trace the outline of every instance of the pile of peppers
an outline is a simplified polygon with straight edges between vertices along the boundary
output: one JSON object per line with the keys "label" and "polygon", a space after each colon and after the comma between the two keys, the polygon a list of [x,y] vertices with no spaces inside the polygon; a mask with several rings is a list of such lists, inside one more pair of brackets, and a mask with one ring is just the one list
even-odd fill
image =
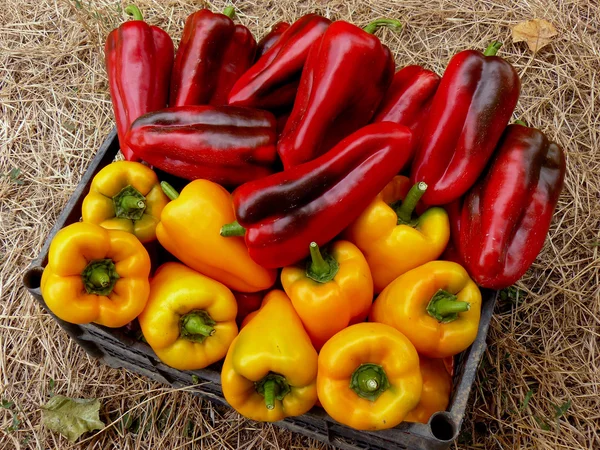
{"label": "pile of peppers", "polygon": [[63,321],[132,330],[137,326],[160,361],[178,370],[195,370],[212,366],[221,371],[222,393],[231,406],[251,420],[274,422],[320,407],[341,424],[364,431],[391,428],[404,421],[427,423],[435,412],[447,409],[451,395],[453,358],[470,347],[478,335],[483,289],[503,289],[519,281],[542,249],[565,180],[564,150],[541,131],[518,121],[510,124],[520,93],[520,78],[510,63],[497,55],[501,45],[494,41],[484,52],[468,49],[452,56],[442,76],[414,64],[397,70],[392,51],[374,34],[379,27],[401,28],[397,20],[379,19],[364,27],[310,13],[291,23],[279,22],[258,43],[246,26],[237,24],[232,6],[221,14],[202,9],[188,16],[177,52],[168,33],[145,22],[136,6],[126,8],[133,18],[109,33],[105,50],[107,74],[123,160],[106,165],[94,178],[81,207],[82,221],[63,228],[53,239],[40,287],[47,306]]}

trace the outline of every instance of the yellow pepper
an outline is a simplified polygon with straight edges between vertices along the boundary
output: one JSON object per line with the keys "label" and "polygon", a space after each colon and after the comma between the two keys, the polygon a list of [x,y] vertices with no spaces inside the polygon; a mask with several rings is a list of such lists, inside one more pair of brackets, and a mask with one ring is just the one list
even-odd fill
{"label": "yellow pepper", "polygon": [[452,378],[446,369],[446,365],[443,359],[432,359],[420,356],[420,369],[423,381],[423,385],[421,397],[419,404],[407,414],[404,421],[411,422],[428,423],[431,416],[438,411],[445,411],[449,403],[452,386]]}
{"label": "yellow pepper", "polygon": [[281,275],[282,284],[312,341],[318,351],[326,341],[339,331],[354,323],[364,321],[369,313],[373,298],[373,283],[368,264],[359,249],[352,243],[340,240],[333,243],[329,252],[322,255],[317,244],[313,242],[310,246],[311,259],[308,263],[283,268]]}
{"label": "yellow pepper", "polygon": [[105,326],[114,328],[123,326],[135,319],[144,308],[149,294],[150,259],[147,251],[137,238],[129,233],[117,230],[108,230],[90,223],[78,222],[64,228],[57,233],[51,243],[48,256],[48,263],[43,272],[41,282],[41,292],[47,306],[57,317],[68,322],[79,324],[94,322]]}
{"label": "yellow pepper", "polygon": [[373,305],[370,316],[370,320],[387,324],[392,326],[406,335],[416,347],[419,354],[432,358],[442,358],[455,355],[468,348],[475,340],[478,330],[481,306],[481,294],[479,289],[462,266],[456,263],[447,261],[432,261],[407,272],[396,279],[379,295]]}
{"label": "yellow pepper", "polygon": [[364,254],[370,267],[374,282],[374,292],[379,293],[397,277],[409,270],[436,259],[442,254],[449,241],[450,232],[448,215],[444,209],[439,207],[432,207],[417,217],[413,212],[420,198],[425,193],[427,186],[424,182],[418,183],[411,188],[409,178],[397,175],[354,222],[346,229],[344,237],[354,243]]}
{"label": "yellow pepper", "polygon": [[163,189],[172,200],[164,209],[161,216],[161,221],[156,230],[157,237],[163,247],[188,266],[205,275],[222,283],[229,288],[241,292],[257,292],[271,287],[276,279],[277,271],[266,269],[254,262],[250,257],[243,237],[224,237],[219,234],[222,226],[235,220],[233,206],[229,192],[216,183],[201,178],[188,183],[179,195],[168,183],[162,182]]}
{"label": "yellow pepper", "polygon": [[118,161],[105,166],[92,180],[89,194],[85,197],[82,206],[82,218],[84,222],[90,222],[108,229],[122,230],[133,234],[143,243],[150,242],[156,239],[156,227],[160,220],[161,212],[169,200],[162,190],[157,176],[153,170],[141,163],[130,161]]}
{"label": "yellow pepper", "polygon": [[283,291],[273,289],[264,299],[261,308],[253,318],[242,328],[230,347],[222,367],[221,378],[223,394],[228,403],[242,415],[253,420],[272,422],[281,420],[289,416],[297,416],[305,413],[313,407],[317,399],[316,383],[317,369],[317,354],[290,301]]}
{"label": "yellow pepper", "polygon": [[344,329],[331,338],[322,348],[318,360],[317,388],[319,401],[328,414],[338,422],[359,430],[380,430],[394,427],[401,422],[409,411],[415,408],[420,399],[422,388],[422,379],[419,367],[419,358],[414,346],[404,335],[391,327],[380,323],[359,323]]}
{"label": "yellow pepper", "polygon": [[223,358],[238,331],[236,322],[237,304],[233,293],[225,286],[177,262],[168,262],[158,268],[150,284],[150,295],[146,307],[138,318],[144,337],[161,361],[174,368],[182,370],[202,369]]}

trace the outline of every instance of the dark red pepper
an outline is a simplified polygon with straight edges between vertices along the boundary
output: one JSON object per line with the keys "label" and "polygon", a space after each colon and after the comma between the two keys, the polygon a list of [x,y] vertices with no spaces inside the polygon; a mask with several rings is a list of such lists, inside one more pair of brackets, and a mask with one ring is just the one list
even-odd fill
{"label": "dark red pepper", "polygon": [[294,102],[301,74],[311,45],[320,38],[330,24],[330,20],[316,14],[309,14],[300,18],[283,33],[280,38],[255,64],[243,74],[233,87],[229,95],[229,105],[244,106],[274,110],[290,107]]}
{"label": "dark red pepper", "polygon": [[451,59],[437,89],[411,169],[411,179],[413,183],[422,181],[428,184],[428,188],[422,200],[427,205],[443,205],[459,198],[474,184],[487,164],[515,108],[520,93],[520,81],[517,72],[507,61],[494,55],[502,44],[495,42],[483,53],[472,50],[461,51]]}
{"label": "dark red pepper", "polygon": [[253,36],[245,26],[235,25],[231,18],[234,14],[233,7],[227,7],[223,14],[215,14],[205,8],[188,16],[176,56],[171,84],[170,106],[201,105],[209,104],[216,105],[226,105],[231,88],[242,74],[252,65],[257,45]]}
{"label": "dark red pepper", "polygon": [[133,123],[127,137],[127,144],[146,162],[167,173],[189,180],[203,178],[231,187],[271,174],[276,157],[275,143],[276,137],[276,119],[270,112],[239,107],[200,105],[169,108],[142,116]]}
{"label": "dark red pepper", "polygon": [[127,160],[138,161],[139,157],[125,144],[125,136],[132,122],[143,114],[166,107],[168,101],[170,76],[173,64],[174,50],[172,41],[168,34],[158,27],[149,25],[144,21],[138,7],[131,5],[124,10],[135,19],[125,23],[109,33],[105,46],[105,63],[121,152]]}
{"label": "dark red pepper", "polygon": [[308,256],[310,243],[314,241],[321,246],[333,239],[359,215],[383,188],[403,167],[412,151],[412,134],[408,128],[389,122],[384,122],[365,126],[343,140],[325,155],[306,163],[261,179],[244,184],[233,192],[233,201],[238,223],[224,225],[220,234],[227,236],[244,234],[250,256],[259,264],[268,268],[282,267],[293,264]]}
{"label": "dark red pepper", "polygon": [[311,160],[326,152],[344,138],[369,122],[380,103],[393,78],[395,67],[394,59],[389,49],[372,33],[378,25],[400,26],[400,22],[381,19],[368,26],[370,32],[344,21],[337,21],[331,24],[319,40],[312,46],[305,64],[293,109],[276,148],[286,169]]}
{"label": "dark red pepper", "polygon": [[452,238],[460,258],[473,279],[482,287],[494,289],[503,289],[515,283],[527,270],[538,255],[544,243],[564,182],[566,168],[563,150],[555,142],[550,142],[540,130],[513,123],[506,128],[490,166],[484,175],[464,198],[448,206],[452,227]]}
{"label": "dark red pepper", "polygon": [[263,37],[258,43],[256,52],[255,61],[257,61],[278,41],[281,36],[290,26],[290,24],[286,22],[278,22],[272,27],[270,32]]}
{"label": "dark red pepper", "polygon": [[233,292],[236,299],[238,310],[236,318],[236,322],[239,328],[242,323],[247,316],[261,307],[262,301],[264,297],[268,291],[263,291],[251,293],[245,293],[234,291]]}

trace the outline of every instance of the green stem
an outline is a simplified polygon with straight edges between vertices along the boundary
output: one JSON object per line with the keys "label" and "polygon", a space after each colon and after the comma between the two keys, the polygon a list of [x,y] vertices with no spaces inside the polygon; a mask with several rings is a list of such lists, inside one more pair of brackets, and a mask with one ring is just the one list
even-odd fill
{"label": "green stem", "polygon": [[396,211],[398,218],[397,224],[412,224],[412,215],[419,201],[425,193],[428,187],[426,183],[422,182],[418,182],[413,186],[411,188],[405,197],[400,206]]}
{"label": "green stem", "polygon": [[163,180],[160,184],[162,189],[165,194],[170,200],[174,200],[178,198],[179,194],[175,188],[167,182]]}
{"label": "green stem", "polygon": [[401,29],[402,25],[400,21],[393,19],[384,18],[380,18],[370,23],[362,29],[367,33],[372,34],[381,26],[387,26],[391,28],[396,30]]}
{"label": "green stem", "polygon": [[110,259],[102,259],[100,260],[93,260],[89,262],[81,274],[82,279],[85,289],[88,294],[92,294],[106,296],[111,293],[119,277],[114,262]]}
{"label": "green stem", "polygon": [[433,317],[442,323],[448,323],[458,319],[458,313],[465,312],[470,309],[470,303],[461,301],[457,301],[457,296],[442,289],[439,289],[430,301],[426,309],[429,315]]}
{"label": "green stem", "polygon": [[235,9],[233,6],[229,6],[224,9],[223,14],[228,17],[232,19],[234,19],[235,15]]}
{"label": "green stem", "polygon": [[326,262],[321,253],[318,244],[315,242],[311,242],[309,248],[311,260],[310,269],[313,273],[318,274],[324,274],[329,272],[330,268],[328,263]]}
{"label": "green stem", "polygon": [[90,271],[89,277],[89,282],[94,285],[95,288],[101,289],[106,288],[110,283],[110,276],[107,269],[104,267],[98,267]]}
{"label": "green stem", "polygon": [[273,410],[275,406],[276,386],[277,387],[275,380],[269,380],[264,383],[264,398],[267,409]]}
{"label": "green stem", "polygon": [[121,198],[121,205],[124,209],[129,210],[140,209],[144,209],[146,206],[145,201],[138,198],[134,196],[125,196]]}
{"label": "green stem", "polygon": [[497,41],[493,41],[486,49],[483,54],[485,55],[483,56],[495,56],[502,45],[502,43]]}
{"label": "green stem", "polygon": [[526,127],[527,126],[526,122],[525,122],[521,120],[517,120],[513,123],[524,126]]}
{"label": "green stem", "polygon": [[233,223],[226,224],[221,227],[220,234],[221,236],[225,237],[244,236],[246,232],[246,229],[240,225],[237,221],[231,222]]}
{"label": "green stem", "polygon": [[306,276],[315,281],[321,283],[326,283],[332,280],[336,275],[339,269],[339,264],[335,258],[328,254],[323,255],[320,250],[318,245],[316,242],[312,242],[309,246],[310,255],[310,259],[307,264],[306,271]]}
{"label": "green stem", "polygon": [[181,325],[180,330],[180,335],[186,339],[195,342],[203,342],[205,338],[214,335],[216,331],[214,328],[215,322],[206,311],[200,310],[196,310],[188,313],[182,316],[180,320]]}
{"label": "green stem", "polygon": [[137,6],[132,4],[133,5],[129,5],[125,8],[125,12],[130,15],[132,15],[134,20],[143,20],[143,17],[141,12]]}
{"label": "green stem", "polygon": [[366,364],[361,364],[353,373],[351,379],[350,387],[359,397],[372,401],[376,401],[381,394],[390,387],[389,381],[385,372],[382,366],[375,364],[368,363]]}
{"label": "green stem", "polygon": [[116,217],[133,220],[140,220],[142,217],[146,208],[146,198],[136,189],[133,186],[129,185],[122,189],[119,193],[112,198]]}
{"label": "green stem", "polygon": [[291,392],[291,389],[284,376],[274,373],[269,373],[264,378],[257,382],[255,382],[255,388],[258,393],[264,397],[267,409],[272,410],[275,408],[275,401],[277,400],[282,401],[287,394]]}

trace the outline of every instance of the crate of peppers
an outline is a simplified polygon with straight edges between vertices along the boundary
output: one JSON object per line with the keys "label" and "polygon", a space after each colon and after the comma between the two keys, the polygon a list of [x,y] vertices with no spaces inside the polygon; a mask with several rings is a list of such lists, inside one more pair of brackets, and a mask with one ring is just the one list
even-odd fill
{"label": "crate of peppers", "polygon": [[[122,161],[111,160],[90,174],[89,182],[78,191],[76,217],[49,238],[41,280],[41,301],[62,323],[128,331],[140,324],[141,342],[162,364],[179,371],[217,371],[224,401],[245,417],[258,421],[275,422],[318,412],[329,427],[378,433],[410,423],[426,424],[447,408],[459,387],[455,364],[482,333],[481,312],[486,293],[512,286],[527,271],[543,246],[563,184],[565,169],[564,151],[541,132],[519,121],[509,124],[520,93],[519,75],[507,61],[496,55],[501,45],[494,41],[485,51],[465,50],[452,57],[442,76],[415,65],[397,69],[391,52],[374,34],[379,27],[399,28],[397,20],[379,19],[363,28],[310,13],[291,23],[279,23],[258,43],[247,28],[235,22],[233,7],[220,14],[203,9],[188,16],[176,53],[171,37],[158,27],[147,25],[135,5],[126,9],[133,17],[109,34],[104,51]],[[409,431],[395,435],[395,443],[429,449]],[[439,440],[447,446],[458,430]]]}

